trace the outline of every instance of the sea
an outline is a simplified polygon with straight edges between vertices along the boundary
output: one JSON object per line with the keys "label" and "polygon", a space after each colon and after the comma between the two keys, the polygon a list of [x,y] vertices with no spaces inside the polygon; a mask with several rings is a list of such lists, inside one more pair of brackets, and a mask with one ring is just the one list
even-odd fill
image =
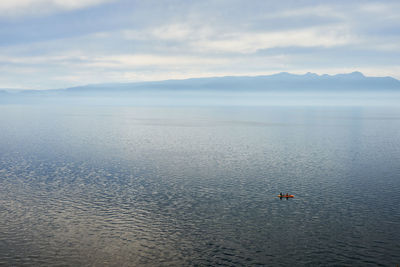
{"label": "sea", "polygon": [[[175,106],[165,107],[81,105],[0,105],[0,266],[395,266],[400,263],[400,107],[370,106]],[[278,198],[281,192],[295,195],[292,199]]]}

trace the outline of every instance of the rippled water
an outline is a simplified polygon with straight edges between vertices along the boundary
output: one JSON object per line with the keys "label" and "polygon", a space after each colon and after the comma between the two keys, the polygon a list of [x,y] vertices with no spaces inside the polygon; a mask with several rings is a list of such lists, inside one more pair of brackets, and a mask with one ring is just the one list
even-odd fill
{"label": "rippled water", "polygon": [[[201,265],[254,266],[258,265],[323,266],[393,266],[400,263],[400,110],[385,108],[288,108],[205,108],[63,107],[16,106],[0,106],[0,265],[93,266],[174,266]],[[296,194],[294,199],[280,199],[275,196],[281,191]]]}

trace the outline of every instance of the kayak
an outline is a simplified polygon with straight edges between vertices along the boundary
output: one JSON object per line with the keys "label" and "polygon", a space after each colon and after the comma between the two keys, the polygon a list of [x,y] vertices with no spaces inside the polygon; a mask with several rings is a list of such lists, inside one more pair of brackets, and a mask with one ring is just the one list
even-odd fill
{"label": "kayak", "polygon": [[284,195],[280,196],[282,195],[278,195],[278,197],[292,198],[294,198],[294,195],[287,195],[289,196]]}

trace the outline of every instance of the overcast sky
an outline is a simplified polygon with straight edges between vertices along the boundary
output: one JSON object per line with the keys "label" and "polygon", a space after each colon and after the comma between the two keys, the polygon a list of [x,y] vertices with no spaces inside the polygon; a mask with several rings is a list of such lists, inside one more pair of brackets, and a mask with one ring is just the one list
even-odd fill
{"label": "overcast sky", "polygon": [[212,76],[269,74],[284,71],[296,73],[314,72],[320,74],[326,73],[330,74],[360,71],[369,76],[391,76],[400,79],[400,1],[324,1],[212,0],[157,0],[4,0],[0,0],[0,88],[21,88],[40,89],[61,88],[92,83],[140,81]]}

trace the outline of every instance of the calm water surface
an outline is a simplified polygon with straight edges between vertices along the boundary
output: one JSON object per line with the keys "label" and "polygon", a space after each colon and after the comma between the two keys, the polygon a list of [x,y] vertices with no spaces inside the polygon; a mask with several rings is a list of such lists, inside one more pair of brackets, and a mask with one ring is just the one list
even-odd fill
{"label": "calm water surface", "polygon": [[[308,107],[244,108],[172,108],[3,106],[0,111],[0,265],[91,266],[200,266],[214,265],[239,266],[318,266],[393,266],[400,263],[400,109],[355,107],[325,108]],[[295,194],[296,198],[288,200],[276,198],[280,191]]]}

